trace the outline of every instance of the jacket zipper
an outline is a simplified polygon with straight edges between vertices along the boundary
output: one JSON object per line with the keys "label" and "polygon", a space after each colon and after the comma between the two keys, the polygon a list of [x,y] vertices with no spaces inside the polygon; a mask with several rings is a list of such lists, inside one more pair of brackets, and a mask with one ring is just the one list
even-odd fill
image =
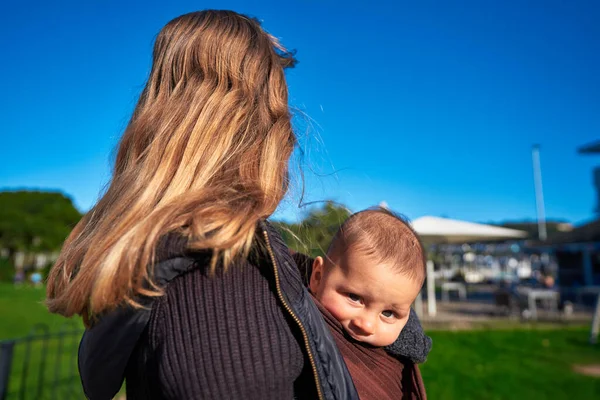
{"label": "jacket zipper", "polygon": [[270,242],[267,231],[263,230],[263,234],[265,238],[269,255],[273,264],[277,294],[284,307],[298,325],[302,333],[305,345],[312,368],[317,390],[319,400],[323,400],[324,399],[314,358],[309,345],[308,336],[304,327],[298,317],[294,313],[290,307],[286,302],[282,294],[279,279],[278,268],[274,254],[271,248]]}

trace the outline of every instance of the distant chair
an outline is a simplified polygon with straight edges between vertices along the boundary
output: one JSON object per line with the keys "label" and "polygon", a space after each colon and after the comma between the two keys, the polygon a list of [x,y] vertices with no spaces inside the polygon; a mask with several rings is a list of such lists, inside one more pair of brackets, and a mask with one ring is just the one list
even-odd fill
{"label": "distant chair", "polygon": [[467,293],[465,284],[458,282],[444,282],[441,287],[442,293],[442,301],[449,302],[449,291],[457,291],[460,301],[465,301],[467,298]]}
{"label": "distant chair", "polygon": [[583,300],[584,296],[591,295],[596,296],[600,295],[600,286],[596,285],[597,286],[585,286],[579,287],[575,289],[576,293],[576,300],[577,304],[583,304]]}
{"label": "distant chair", "polygon": [[501,314],[508,316],[517,316],[521,315],[521,308],[518,296],[516,294],[510,287],[506,286],[501,286],[495,291],[494,296],[494,301],[495,305],[499,310]]}

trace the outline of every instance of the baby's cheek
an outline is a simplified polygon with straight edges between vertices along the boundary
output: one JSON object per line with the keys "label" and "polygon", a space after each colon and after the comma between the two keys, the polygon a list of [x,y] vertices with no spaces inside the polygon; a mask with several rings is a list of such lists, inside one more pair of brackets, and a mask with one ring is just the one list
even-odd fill
{"label": "baby's cheek", "polygon": [[399,321],[397,325],[399,326],[398,331],[399,333],[403,330],[406,325],[408,321],[408,318],[405,319],[401,321]]}
{"label": "baby's cheek", "polygon": [[402,321],[399,321],[399,322],[396,327],[397,336],[399,336],[402,331],[405,327],[408,321],[408,318],[407,318]]}
{"label": "baby's cheek", "polygon": [[400,323],[389,325],[382,330],[378,338],[380,343],[377,344],[380,346],[385,346],[390,345],[396,341],[405,325],[405,321],[404,323]]}
{"label": "baby's cheek", "polygon": [[337,295],[333,294],[335,295],[324,296],[321,301],[322,305],[331,313],[334,318],[340,321],[347,319],[348,315],[347,308],[340,300]]}

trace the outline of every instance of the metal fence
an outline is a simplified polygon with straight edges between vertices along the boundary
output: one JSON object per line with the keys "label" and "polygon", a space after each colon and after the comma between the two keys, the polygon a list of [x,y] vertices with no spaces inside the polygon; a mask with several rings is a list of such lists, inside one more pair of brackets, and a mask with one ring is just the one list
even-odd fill
{"label": "metal fence", "polygon": [[63,325],[56,333],[50,333],[50,328],[45,324],[36,324],[28,336],[21,338],[0,341],[0,400],[49,399],[84,399],[77,368],[77,352],[79,341],[83,332],[79,324],[69,321]]}

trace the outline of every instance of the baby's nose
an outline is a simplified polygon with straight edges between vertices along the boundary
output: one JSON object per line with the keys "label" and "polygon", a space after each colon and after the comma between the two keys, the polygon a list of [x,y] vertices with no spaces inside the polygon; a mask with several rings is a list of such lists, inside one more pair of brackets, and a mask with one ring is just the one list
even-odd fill
{"label": "baby's nose", "polygon": [[359,333],[366,336],[367,335],[372,335],[374,332],[375,325],[374,321],[370,318],[366,318],[362,317],[364,318],[356,318],[353,322],[356,328],[360,331]]}

